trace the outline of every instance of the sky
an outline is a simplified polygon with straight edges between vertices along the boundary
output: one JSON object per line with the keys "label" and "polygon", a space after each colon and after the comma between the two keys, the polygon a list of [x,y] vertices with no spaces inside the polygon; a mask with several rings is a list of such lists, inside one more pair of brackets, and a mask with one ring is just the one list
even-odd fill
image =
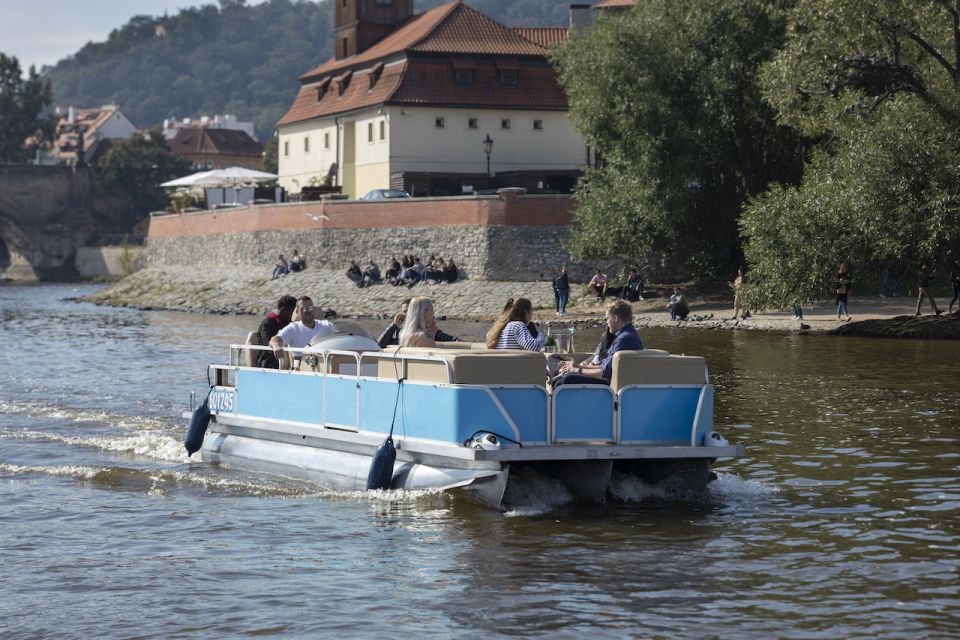
{"label": "sky", "polygon": [[[0,0],[0,52],[17,57],[24,72],[31,65],[36,65],[38,70],[44,65],[52,65],[61,59],[76,52],[89,41],[104,41],[112,30],[121,26],[135,15],[152,15],[175,14],[182,8],[217,3],[213,0]],[[248,4],[258,4],[257,0],[248,0]]]}

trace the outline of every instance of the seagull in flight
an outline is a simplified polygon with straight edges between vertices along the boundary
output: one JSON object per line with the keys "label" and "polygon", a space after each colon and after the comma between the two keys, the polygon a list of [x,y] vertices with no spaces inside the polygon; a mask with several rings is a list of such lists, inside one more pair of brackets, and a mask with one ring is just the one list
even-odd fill
{"label": "seagull in flight", "polygon": [[314,215],[305,211],[304,215],[311,218],[314,221],[326,220],[329,221],[329,217],[324,214]]}

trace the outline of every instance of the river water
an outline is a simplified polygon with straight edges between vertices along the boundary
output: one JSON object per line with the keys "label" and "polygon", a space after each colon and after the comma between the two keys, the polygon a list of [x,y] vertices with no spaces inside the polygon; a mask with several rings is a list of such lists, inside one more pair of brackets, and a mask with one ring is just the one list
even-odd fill
{"label": "river water", "polygon": [[[536,485],[529,503],[503,514],[441,493],[335,493],[276,477],[229,470],[187,459],[181,445],[188,394],[205,392],[205,367],[256,325],[256,319],[108,308],[67,300],[96,290],[88,285],[0,286],[0,566],[0,634],[3,638],[474,637],[854,638],[960,637],[960,344],[685,330],[643,330],[645,346],[706,356],[716,388],[716,425],[728,439],[746,444],[748,457],[715,467],[719,476],[702,500],[678,500],[623,481],[615,488],[621,500],[602,506],[575,505],[550,484]],[[448,332],[479,336],[485,326],[445,324]]]}

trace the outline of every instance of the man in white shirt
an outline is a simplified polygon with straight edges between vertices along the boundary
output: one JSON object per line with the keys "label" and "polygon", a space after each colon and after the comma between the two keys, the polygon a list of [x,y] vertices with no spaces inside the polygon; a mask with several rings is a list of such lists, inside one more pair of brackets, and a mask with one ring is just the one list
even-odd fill
{"label": "man in white shirt", "polygon": [[320,314],[323,309],[314,306],[310,297],[302,296],[297,301],[296,309],[299,315],[299,320],[291,323],[284,327],[278,334],[271,338],[269,346],[273,349],[274,355],[279,361],[283,355],[285,347],[296,348],[303,348],[309,345],[312,339],[317,336],[324,336],[333,334],[336,330],[334,324],[326,320],[317,320],[314,314]]}

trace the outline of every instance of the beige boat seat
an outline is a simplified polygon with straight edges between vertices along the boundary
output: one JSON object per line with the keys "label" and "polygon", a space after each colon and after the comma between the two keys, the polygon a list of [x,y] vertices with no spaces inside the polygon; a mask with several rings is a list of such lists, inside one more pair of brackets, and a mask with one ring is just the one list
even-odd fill
{"label": "beige boat seat", "polygon": [[383,353],[405,356],[406,369],[405,373],[400,361],[389,358],[378,358],[378,377],[396,380],[402,374],[406,379],[421,382],[447,383],[448,379],[455,384],[530,384],[544,386],[546,378],[546,363],[544,353],[515,350],[462,349],[458,350],[443,348],[388,347]]}
{"label": "beige boat seat", "polygon": [[611,387],[615,392],[624,386],[639,384],[683,384],[702,385],[706,383],[706,363],[704,357],[670,355],[665,352],[657,350],[643,350],[639,351],[624,351],[614,354],[612,365]]}

